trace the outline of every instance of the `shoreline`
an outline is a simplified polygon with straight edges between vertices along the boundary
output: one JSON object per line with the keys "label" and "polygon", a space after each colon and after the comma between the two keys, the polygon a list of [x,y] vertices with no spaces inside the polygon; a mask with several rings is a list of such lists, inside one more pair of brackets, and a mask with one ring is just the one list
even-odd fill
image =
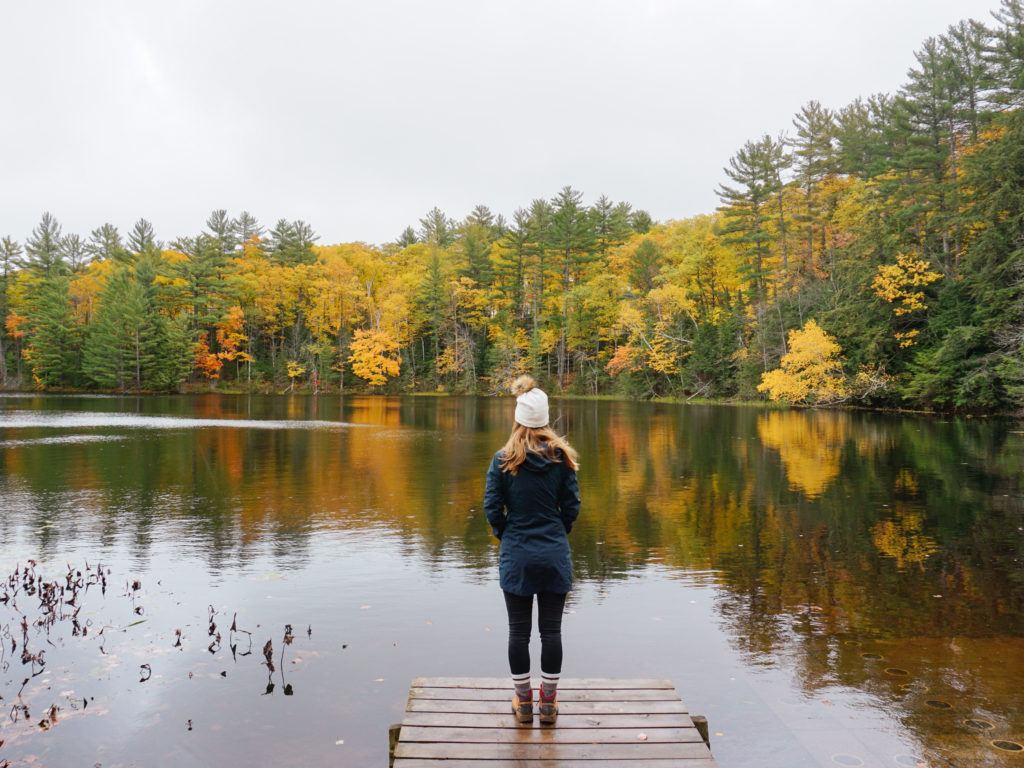
{"label": "shoreline", "polygon": [[[803,410],[846,411],[884,414],[981,419],[992,418],[1018,420],[1024,418],[1024,414],[1017,412],[938,410],[892,406],[868,406],[849,404],[822,405],[788,404],[769,400],[717,399],[674,397],[635,398],[611,394],[598,394],[548,393],[552,400],[606,401],[694,406],[722,406],[746,408],[757,408],[768,411]],[[254,395],[272,397],[416,397],[423,398],[478,397],[487,398],[509,396],[503,393],[430,391],[371,392],[355,390],[323,390],[318,392],[302,389],[285,391],[238,388],[186,388],[176,391],[142,391],[122,392],[114,390],[74,389],[0,389],[0,398],[7,395],[24,396],[40,395],[49,396],[157,397],[162,396],[199,396],[212,395],[237,397]]]}

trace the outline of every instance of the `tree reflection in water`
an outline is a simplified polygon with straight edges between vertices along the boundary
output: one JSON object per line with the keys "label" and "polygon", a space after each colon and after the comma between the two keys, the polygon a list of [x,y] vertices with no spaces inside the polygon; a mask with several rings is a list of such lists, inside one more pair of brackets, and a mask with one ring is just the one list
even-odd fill
{"label": "tree reflection in water", "polygon": [[[839,686],[878,697],[935,753],[952,760],[976,748],[978,737],[963,722],[973,712],[1016,727],[1024,704],[1017,682],[1024,677],[1024,581],[1020,482],[1024,443],[1007,423],[857,413],[559,400],[552,401],[553,424],[580,449],[584,510],[571,538],[577,579],[603,588],[619,579],[640,577],[653,565],[683,574],[711,573],[717,592],[716,610],[734,646],[751,665],[792,665],[795,683],[809,694]],[[73,550],[125,545],[139,564],[170,539],[187,544],[213,574],[230,571],[268,553],[292,571],[311,567],[322,554],[316,542],[325,531],[354,531],[374,537],[430,573],[457,567],[481,583],[492,578],[497,550],[481,511],[484,467],[508,432],[512,404],[506,400],[463,398],[279,398],[202,396],[171,398],[24,398],[0,404],[0,545],[28,547],[43,560]],[[17,427],[20,413],[130,414],[137,422],[80,429]],[[183,418],[296,421],[278,428],[175,426]],[[953,713],[941,721],[925,700],[947,700]]]}

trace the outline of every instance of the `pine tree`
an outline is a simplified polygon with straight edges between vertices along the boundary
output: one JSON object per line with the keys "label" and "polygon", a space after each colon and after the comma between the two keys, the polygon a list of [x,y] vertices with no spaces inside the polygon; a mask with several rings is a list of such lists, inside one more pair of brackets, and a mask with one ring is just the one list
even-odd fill
{"label": "pine tree", "polygon": [[[803,192],[804,202],[802,213],[793,217],[804,227],[805,265],[810,272],[815,268],[815,239],[819,240],[818,253],[825,251],[825,221],[828,202],[818,191],[825,179],[838,172],[838,158],[834,144],[836,129],[834,114],[815,100],[802,107],[793,121],[797,136],[787,142],[793,149],[797,180]],[[786,260],[784,255],[782,269],[786,269]]]}
{"label": "pine tree", "polygon": [[61,251],[68,268],[69,273],[73,275],[78,274],[88,263],[90,259],[90,252],[86,244],[78,234],[68,234],[63,237],[61,241]]}
{"label": "pine tree", "polygon": [[313,264],[316,260],[316,254],[313,250],[313,246],[318,238],[310,225],[300,220],[292,222],[280,218],[268,236],[267,254],[270,259],[281,264],[293,266],[301,264]]}
{"label": "pine tree", "polygon": [[992,14],[999,25],[993,32],[993,38],[986,52],[986,58],[991,67],[991,90],[990,99],[997,108],[1024,106],[1024,0],[1002,0],[1000,9]]}
{"label": "pine tree", "polygon": [[419,239],[423,242],[433,243],[442,248],[447,248],[455,242],[456,236],[456,224],[438,208],[433,207],[420,222]]}
{"label": "pine tree", "polygon": [[513,318],[521,320],[525,316],[526,308],[524,300],[526,272],[528,256],[528,245],[530,236],[529,215],[526,210],[519,208],[513,213],[513,225],[507,228],[501,240],[501,248],[497,257],[497,280],[501,293],[510,300]]}
{"label": "pine tree", "polygon": [[939,40],[930,37],[915,55],[919,65],[908,72],[909,81],[905,87],[901,101],[910,131],[906,150],[900,159],[900,167],[905,173],[898,200],[902,203],[901,215],[908,246],[937,263],[951,277],[960,254],[959,214],[960,198],[957,176],[956,115],[957,69],[951,56]]}
{"label": "pine tree", "polygon": [[48,212],[44,212],[40,224],[35,227],[25,244],[26,260],[26,266],[33,275],[44,277],[52,277],[67,274],[68,270],[68,265],[65,260],[63,249],[63,240],[60,223]]}
{"label": "pine tree", "polygon": [[206,224],[209,236],[213,242],[214,246],[224,255],[225,259],[236,251],[240,242],[238,235],[236,222],[229,218],[225,209],[218,209],[213,211],[207,219]]}
{"label": "pine tree", "polygon": [[140,361],[141,349],[140,330],[147,315],[143,291],[133,278],[129,268],[122,267],[109,277],[100,297],[100,301],[85,337],[82,366],[86,376],[101,387],[126,391],[130,388],[140,389]]}
{"label": "pine tree", "polygon": [[772,254],[769,220],[774,214],[769,207],[781,187],[779,168],[784,156],[782,143],[765,134],[759,142],[747,142],[729,162],[729,167],[722,169],[736,186],[721,185],[717,193],[724,204],[720,209],[726,218],[723,243],[738,245],[746,262],[745,271],[750,291],[761,303],[766,299],[766,262]]}
{"label": "pine tree", "polygon": [[105,223],[99,228],[92,230],[88,243],[86,247],[94,260],[116,260],[123,263],[129,263],[134,258],[125,248],[117,227],[109,223]]}
{"label": "pine tree", "polygon": [[629,223],[634,233],[643,235],[648,233],[653,225],[654,221],[649,213],[644,209],[632,211],[629,216]]}
{"label": "pine tree", "polygon": [[562,302],[560,337],[557,350],[557,376],[562,387],[566,384],[568,353],[566,335],[569,311],[569,292],[573,284],[581,279],[582,268],[596,259],[596,244],[592,215],[589,209],[582,204],[582,193],[566,185],[551,202],[552,212],[548,241],[553,255],[557,258],[561,274]]}
{"label": "pine tree", "polygon": [[161,249],[162,245],[156,238],[154,229],[151,223],[144,218],[140,218],[134,225],[128,236],[128,250],[137,256],[144,253],[156,253]]}
{"label": "pine tree", "polygon": [[27,355],[36,381],[43,386],[52,387],[72,386],[76,381],[79,368],[80,334],[71,312],[69,279],[63,275],[49,275],[41,278],[32,287],[31,297],[27,304],[29,328],[28,334]]}
{"label": "pine tree", "polygon": [[412,226],[407,226],[402,232],[396,241],[396,245],[401,249],[417,243],[419,240],[415,231]]}
{"label": "pine tree", "polygon": [[630,284],[635,291],[645,295],[653,288],[655,279],[659,273],[664,254],[662,249],[651,237],[644,237],[633,252],[630,276]]}
{"label": "pine tree", "polygon": [[631,207],[628,203],[613,204],[607,196],[601,195],[591,208],[592,223],[595,237],[595,251],[601,258],[605,258],[610,249],[626,241],[632,233],[632,229],[630,225]]}

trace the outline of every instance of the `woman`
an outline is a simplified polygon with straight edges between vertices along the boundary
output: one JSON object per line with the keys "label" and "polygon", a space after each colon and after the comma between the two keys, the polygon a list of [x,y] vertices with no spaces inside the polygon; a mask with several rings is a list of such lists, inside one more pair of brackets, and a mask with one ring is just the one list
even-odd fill
{"label": "woman", "polygon": [[504,593],[509,623],[508,657],[514,688],[512,708],[519,722],[532,722],[533,715],[529,649],[533,596],[537,594],[542,681],[538,711],[541,723],[553,724],[557,717],[557,685],[562,665],[561,622],[566,596],[573,582],[568,535],[580,509],[576,471],[578,467],[576,452],[548,426],[548,398],[530,376],[521,376],[512,383],[512,394],[517,396],[514,428],[505,446],[494,455],[487,473],[484,509],[495,536],[501,541],[499,565],[500,585]]}

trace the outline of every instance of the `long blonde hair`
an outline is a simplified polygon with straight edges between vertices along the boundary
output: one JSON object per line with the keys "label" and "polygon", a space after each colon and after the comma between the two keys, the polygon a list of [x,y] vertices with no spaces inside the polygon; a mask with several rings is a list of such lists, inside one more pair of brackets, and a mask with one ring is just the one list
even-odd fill
{"label": "long blonde hair", "polygon": [[520,466],[525,460],[528,452],[532,451],[553,461],[560,462],[564,460],[573,471],[578,470],[578,455],[565,439],[557,434],[548,426],[533,428],[516,423],[510,436],[502,451],[501,470],[516,475]]}

